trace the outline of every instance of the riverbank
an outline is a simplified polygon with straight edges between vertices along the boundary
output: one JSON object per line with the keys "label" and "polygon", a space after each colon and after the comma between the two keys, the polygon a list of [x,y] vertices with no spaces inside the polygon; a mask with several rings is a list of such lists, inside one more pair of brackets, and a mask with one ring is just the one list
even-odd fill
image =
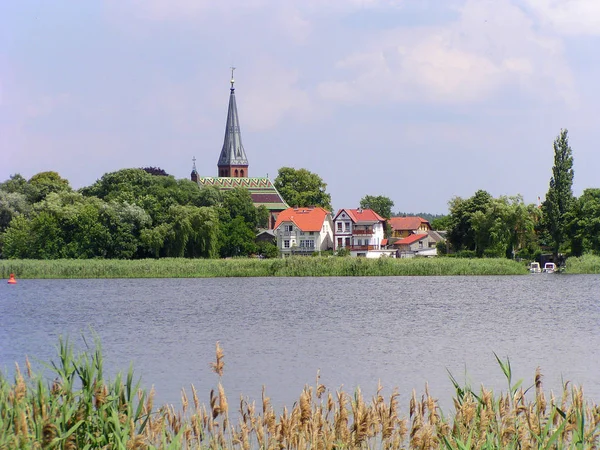
{"label": "riverbank", "polygon": [[276,277],[369,276],[494,275],[515,275],[528,273],[524,264],[506,259],[417,258],[407,259],[383,258],[379,259],[326,257],[295,257],[283,259],[256,259],[250,258],[228,259],[194,259],[174,258],[133,260],[0,260],[0,276],[5,279],[13,272],[18,279],[105,278],[201,278],[224,277]]}
{"label": "riverbank", "polygon": [[566,264],[565,273],[574,274],[600,274],[600,256],[592,255],[587,254],[577,258],[573,257],[567,259]]}
{"label": "riverbank", "polygon": [[532,380],[521,387],[521,381],[513,380],[510,361],[496,358],[507,379],[507,393],[495,393],[482,387],[476,392],[450,378],[456,390],[453,397],[454,411],[445,415],[427,389],[421,396],[414,391],[404,410],[399,404],[399,393],[395,390],[386,398],[380,385],[372,399],[365,398],[359,388],[352,394],[339,389],[332,390],[321,384],[318,376],[314,386],[306,386],[292,406],[276,412],[265,389],[257,405],[253,399],[231,400],[231,407],[224,386],[224,353],[217,342],[215,361],[210,364],[216,376],[209,404],[202,404],[193,385],[189,394],[182,390],[182,411],[170,406],[154,407],[153,392],[147,393],[134,379],[133,369],[111,381],[104,377],[102,353],[99,346],[75,355],[68,342],[60,341],[58,360],[47,365],[54,372],[49,379],[32,373],[28,360],[22,373],[17,366],[13,383],[0,375],[0,448],[146,448],[229,449],[273,448],[303,449],[316,448],[462,449],[481,448],[597,448],[600,434],[600,409],[588,398],[584,398],[583,390],[566,382],[561,393],[546,395],[542,387],[542,376],[538,369]]}

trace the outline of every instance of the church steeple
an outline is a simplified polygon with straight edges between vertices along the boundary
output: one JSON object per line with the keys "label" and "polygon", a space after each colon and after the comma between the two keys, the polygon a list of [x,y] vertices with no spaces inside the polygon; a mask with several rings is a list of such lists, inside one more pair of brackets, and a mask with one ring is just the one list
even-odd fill
{"label": "church steeple", "polygon": [[218,162],[218,177],[248,177],[248,163],[244,148],[242,144],[240,129],[235,96],[234,80],[233,73],[236,68],[232,67],[230,84],[231,83],[227,118],[224,142]]}

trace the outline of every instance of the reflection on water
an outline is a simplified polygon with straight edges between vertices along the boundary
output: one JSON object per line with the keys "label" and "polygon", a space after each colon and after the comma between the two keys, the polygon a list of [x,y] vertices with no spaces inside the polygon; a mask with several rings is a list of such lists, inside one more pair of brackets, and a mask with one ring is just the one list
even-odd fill
{"label": "reflection on water", "polygon": [[513,277],[387,277],[104,280],[21,280],[17,286],[0,285],[0,368],[11,373],[14,361],[24,362],[24,356],[44,361],[54,357],[59,335],[65,335],[82,348],[81,333],[89,337],[91,327],[101,339],[108,371],[126,370],[132,362],[145,388],[155,384],[158,403],[180,403],[180,389],[194,384],[205,402],[218,377],[210,371],[209,362],[214,360],[215,341],[220,341],[225,353],[224,384],[231,401],[241,394],[258,399],[263,383],[276,406],[291,405],[305,384],[313,384],[318,370],[325,386],[352,391],[357,385],[370,395],[380,379],[388,394],[396,386],[405,400],[413,389],[422,391],[426,381],[445,409],[450,406],[451,387],[447,370],[462,382],[466,373],[474,388],[481,383],[500,391],[506,385],[492,352],[510,357],[516,377],[532,381],[536,366],[542,367],[546,388],[560,389],[561,376],[584,385],[586,395],[600,403],[600,382],[596,376],[600,368],[600,279],[596,276],[533,275]]}

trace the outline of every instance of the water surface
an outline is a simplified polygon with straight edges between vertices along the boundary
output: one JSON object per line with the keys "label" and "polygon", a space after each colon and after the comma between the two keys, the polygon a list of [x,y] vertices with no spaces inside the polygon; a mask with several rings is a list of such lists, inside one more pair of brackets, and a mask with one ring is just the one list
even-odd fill
{"label": "water surface", "polygon": [[126,371],[131,362],[145,387],[155,386],[158,403],[180,403],[180,389],[194,384],[207,403],[209,390],[217,385],[217,376],[210,371],[216,341],[220,341],[226,355],[223,381],[231,403],[242,394],[258,400],[263,383],[276,406],[293,404],[305,383],[313,384],[318,369],[323,383],[334,390],[342,385],[350,392],[358,386],[371,394],[380,379],[387,395],[397,386],[404,401],[414,387],[420,393],[427,381],[433,394],[439,397],[441,405],[449,408],[452,390],[447,371],[451,371],[461,382],[466,372],[473,387],[483,383],[498,390],[507,389],[492,352],[510,357],[516,378],[525,378],[525,386],[532,382],[536,366],[542,367],[546,388],[560,389],[562,377],[584,385],[586,395],[600,403],[600,332],[600,278],[595,275],[546,275],[481,277],[376,277],[59,280],[20,280],[16,286],[0,284],[0,370],[12,373],[15,360],[22,365],[26,354],[34,361],[54,358],[59,335],[69,336],[77,346],[82,347],[81,333],[89,337],[91,327],[101,338],[108,372]]}

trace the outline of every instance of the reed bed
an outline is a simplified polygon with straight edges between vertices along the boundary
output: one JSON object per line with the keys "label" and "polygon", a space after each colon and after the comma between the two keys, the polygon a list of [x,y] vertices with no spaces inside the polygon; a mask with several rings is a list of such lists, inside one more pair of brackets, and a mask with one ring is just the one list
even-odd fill
{"label": "reed bed", "polygon": [[359,389],[352,394],[339,390],[332,391],[320,383],[318,375],[314,386],[306,386],[292,406],[275,412],[265,389],[258,403],[243,397],[230,404],[223,386],[224,354],[217,342],[215,361],[211,364],[217,378],[215,388],[210,391],[208,404],[201,403],[194,387],[188,392],[182,389],[182,407],[179,411],[168,405],[154,408],[152,391],[147,393],[134,383],[132,368],[124,377],[118,374],[113,382],[104,378],[101,347],[75,355],[69,342],[60,340],[58,362],[50,364],[55,378],[49,383],[32,373],[27,362],[25,375],[17,367],[12,383],[0,376],[0,449],[55,449],[101,448],[108,449],[393,449],[594,449],[600,446],[600,407],[585,399],[582,388],[565,383],[558,396],[544,393],[540,371],[536,371],[531,387],[525,390],[519,382],[513,383],[510,361],[497,360],[508,381],[507,392],[497,394],[483,387],[476,393],[469,388],[460,386],[451,376],[455,389],[453,414],[444,415],[426,387],[420,396],[413,391],[406,409],[400,409],[397,390],[385,398],[380,385],[372,398],[365,398]]}
{"label": "reed bed", "polygon": [[600,256],[588,254],[578,257],[572,257],[567,259],[566,264],[566,268],[565,272],[571,274],[596,274],[600,273]]}
{"label": "reed bed", "polygon": [[284,259],[265,259],[247,258],[225,259],[194,259],[176,258],[133,260],[103,260],[99,259],[79,260],[0,260],[0,276],[7,279],[11,272],[19,278],[178,278],[215,277],[269,277],[286,276],[290,277],[319,276],[416,276],[439,275],[514,275],[527,273],[526,267],[522,264],[506,259],[417,258],[407,259],[383,258],[379,259],[327,257],[293,257]]}

